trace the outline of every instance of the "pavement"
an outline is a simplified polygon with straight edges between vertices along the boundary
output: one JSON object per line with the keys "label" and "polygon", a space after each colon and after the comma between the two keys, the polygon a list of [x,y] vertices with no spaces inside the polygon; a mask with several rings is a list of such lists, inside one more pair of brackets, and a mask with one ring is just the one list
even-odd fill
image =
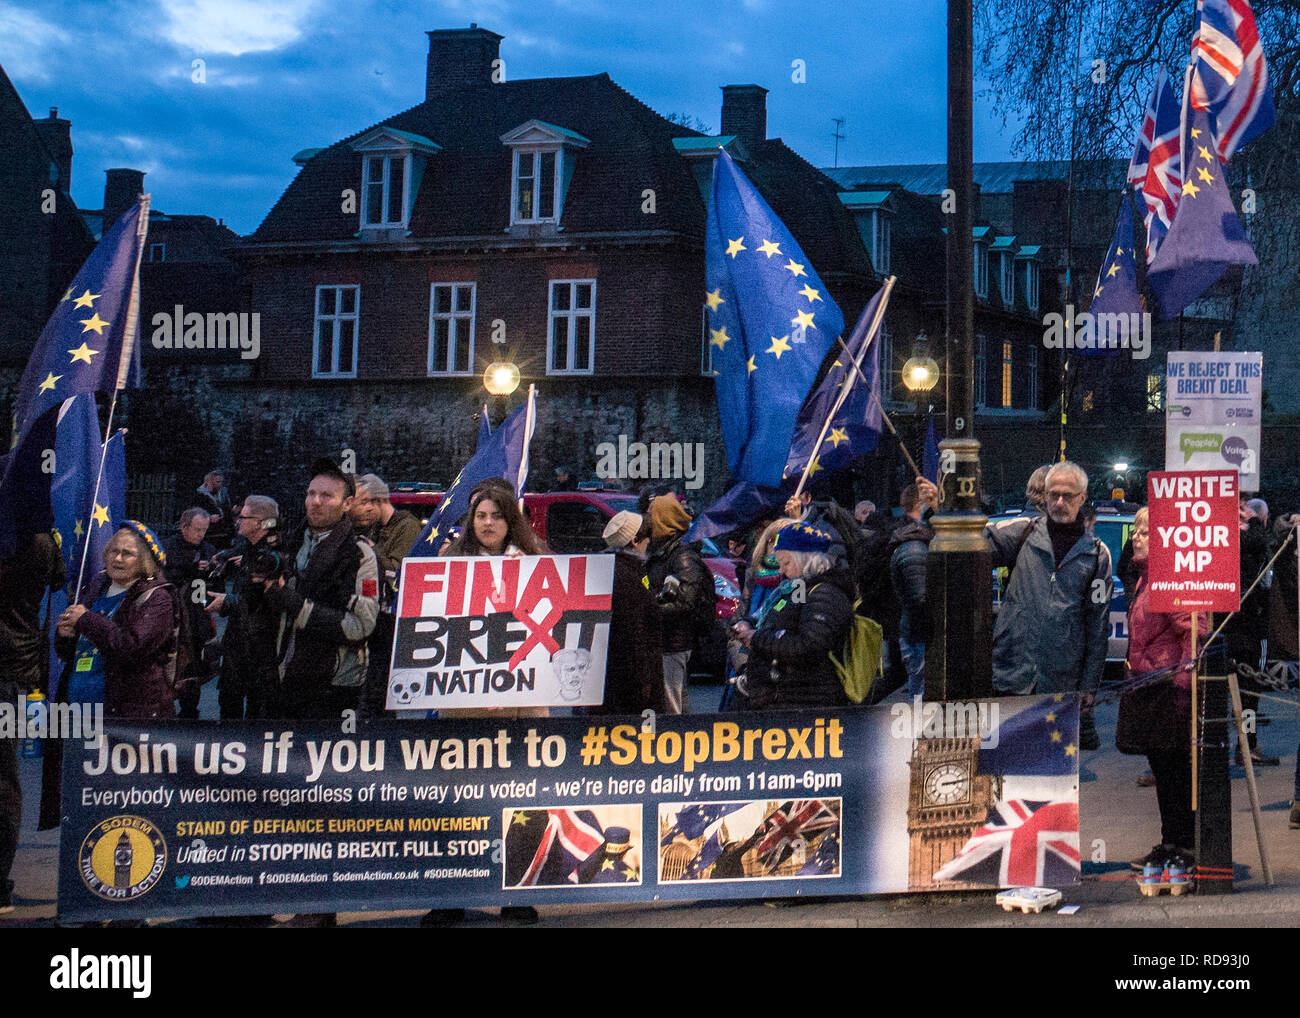
{"label": "pavement", "polygon": [[[1073,915],[1004,913],[995,905],[993,892],[960,892],[798,900],[794,903],[744,901],[655,904],[540,906],[541,928],[921,927],[926,928],[1008,927],[1050,928],[1183,927],[1264,928],[1300,926],[1300,832],[1288,826],[1300,730],[1300,712],[1294,691],[1265,705],[1273,713],[1273,723],[1260,729],[1260,749],[1281,759],[1281,766],[1256,769],[1264,839],[1274,883],[1265,882],[1249,807],[1244,768],[1231,767],[1234,894],[1141,897],[1127,861],[1144,856],[1160,838],[1155,788],[1137,786],[1137,779],[1146,769],[1145,757],[1124,756],[1114,748],[1116,703],[1099,703],[1096,716],[1102,749],[1082,754],[1080,764],[1080,844],[1084,873],[1080,885],[1063,888],[1063,904],[1080,906]],[[20,762],[24,791],[24,822],[14,869],[16,911],[0,918],[0,927],[50,927],[55,925],[58,831],[36,832],[41,761],[25,759]],[[338,914],[339,925],[362,927],[416,927],[425,909],[398,912]],[[468,912],[465,925],[479,928],[503,924],[496,910],[479,909]],[[201,711],[204,717],[216,715],[215,682],[205,688]],[[195,920],[158,920],[152,926],[194,926]],[[703,688],[693,700],[711,703],[716,691]]]}

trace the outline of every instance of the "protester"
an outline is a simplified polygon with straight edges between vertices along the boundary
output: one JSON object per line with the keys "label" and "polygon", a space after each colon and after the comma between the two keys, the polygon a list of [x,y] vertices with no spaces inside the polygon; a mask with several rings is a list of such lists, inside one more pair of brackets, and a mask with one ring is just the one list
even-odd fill
{"label": "protester", "polygon": [[889,569],[892,587],[900,607],[899,643],[907,674],[909,698],[923,697],[925,692],[925,653],[930,631],[930,620],[926,591],[926,577],[928,546],[934,535],[932,528],[921,519],[924,506],[914,483],[903,490],[901,500],[905,521],[892,535],[889,546],[891,550]]}
{"label": "protester", "polygon": [[643,516],[624,510],[616,514],[606,526],[602,537],[615,556],[604,697],[599,714],[639,714],[648,709],[658,712],[668,711],[663,676],[661,619],[650,594],[646,562],[649,535],[641,535]]}
{"label": "protester", "polygon": [[1030,476],[1026,485],[1026,503],[1020,515],[1033,516],[1041,516],[1046,514],[1046,480],[1050,465],[1044,465],[1035,469]]}
{"label": "protester", "polygon": [[[1262,642],[1267,634],[1267,593],[1262,584],[1246,595],[1247,591],[1268,562],[1267,505],[1262,499],[1247,499],[1243,492],[1239,499],[1239,545],[1241,588],[1243,595],[1238,612],[1228,620],[1223,632],[1230,668],[1236,671],[1245,707],[1259,708],[1258,694],[1268,687],[1261,680],[1259,669],[1262,655]],[[1253,729],[1247,733],[1253,766],[1278,766],[1280,759],[1259,751],[1257,732]],[[1237,766],[1245,765],[1242,747],[1238,743],[1234,757]]]}
{"label": "protester", "polygon": [[278,616],[264,609],[264,578],[284,573],[286,562],[281,558],[278,504],[268,496],[247,495],[236,518],[238,533],[218,580],[229,588],[212,596],[205,609],[210,613],[218,613],[228,621],[221,641],[222,655],[218,694],[219,712],[222,720],[258,719],[272,716],[279,682],[276,655]]}
{"label": "protester", "polygon": [[859,525],[865,525],[870,518],[877,513],[877,509],[875,503],[869,500],[861,500],[854,506],[854,516]]}
{"label": "protester", "polygon": [[[440,555],[457,556],[513,556],[545,554],[545,546],[537,538],[520,511],[515,490],[499,478],[488,483],[482,482],[472,490],[464,531],[461,536],[443,546]],[[550,712],[544,708],[462,708],[439,711],[439,719],[545,717]],[[464,908],[432,909],[421,920],[422,927],[443,927],[462,921],[465,916]],[[502,907],[501,918],[523,925],[537,923],[537,911],[530,906]]]}
{"label": "protester", "polygon": [[204,671],[204,645],[216,635],[211,618],[205,611],[205,599],[194,599],[196,581],[206,581],[215,549],[205,538],[211,519],[204,508],[188,508],[180,517],[178,533],[163,543],[167,564],[163,574],[176,590],[189,617],[190,659],[193,665],[188,676],[176,676],[179,717],[190,720],[199,718],[199,703],[203,683],[209,677]]}
{"label": "protester", "polygon": [[858,613],[881,624],[883,639],[882,657],[885,663],[883,680],[873,684],[871,701],[877,702],[908,682],[900,644],[901,609],[891,576],[890,562],[894,548],[891,544],[895,522],[888,513],[876,512],[867,516],[858,533],[854,577],[859,600]]}
{"label": "protester", "polygon": [[789,707],[833,707],[850,705],[839,676],[829,655],[841,653],[853,619],[851,576],[831,560],[832,534],[819,528],[798,524],[779,531],[773,544],[783,578],[799,585],[790,594],[775,601],[757,630],[742,621],[733,628],[750,653],[743,680],[738,683],[741,709],[765,710]]}
{"label": "protester", "polygon": [[1161,823],[1161,840],[1143,862],[1147,865],[1179,867],[1190,873],[1194,866],[1195,829],[1191,794],[1192,778],[1190,757],[1191,677],[1193,667],[1192,614],[1187,612],[1157,612],[1150,608],[1148,579],[1149,513],[1145,506],[1136,513],[1132,531],[1133,560],[1139,574],[1129,598],[1128,619],[1129,634],[1128,657],[1125,668],[1126,685],[1120,699],[1116,743],[1121,752],[1146,755],[1155,780]]}
{"label": "protester", "polygon": [[691,520],[674,495],[654,497],[649,506],[650,537],[647,568],[651,592],[658,607],[663,628],[663,669],[668,711],[676,714],[689,713],[688,667],[697,631],[702,625],[702,617],[707,610],[711,625],[714,601],[714,589],[710,575],[702,560],[699,544],[684,542]]}
{"label": "protester", "polygon": [[167,559],[154,533],[137,521],[124,521],[104,551],[105,571],[95,577],[75,604],[69,606],[58,619],[56,649],[61,659],[70,663],[61,682],[68,703],[103,703],[106,717],[141,719],[174,717],[175,690],[169,668],[175,664],[178,609],[175,592],[163,574]]}
{"label": "protester", "polygon": [[[1109,607],[1112,590],[1111,558],[1105,543],[1086,532],[1079,511],[1087,495],[1087,474],[1076,464],[1065,460],[1051,466],[1046,477],[1047,511],[1044,517],[1023,516],[988,524],[983,534],[989,543],[994,567],[1007,566],[1012,573],[994,627],[993,686],[1001,694],[1077,692],[1083,695],[1080,726],[1080,747],[1093,750],[1100,747],[1090,706],[1104,669],[1109,635]],[[924,501],[937,503],[937,489],[923,478],[917,482]]]}
{"label": "protester", "polygon": [[[47,643],[40,624],[41,606],[47,592],[59,589],[66,583],[64,563],[58,546],[50,533],[18,534],[15,552],[0,564],[0,703],[15,705],[15,709],[25,709],[24,702],[28,692],[45,686]],[[18,844],[22,805],[18,765],[18,739],[0,735],[0,915],[12,911],[12,882],[9,878]]]}
{"label": "protester", "polygon": [[550,490],[555,492],[572,491],[578,491],[578,483],[577,479],[571,472],[569,466],[561,465],[555,468],[555,481]]}
{"label": "protester", "polygon": [[226,548],[233,537],[235,530],[233,522],[232,500],[228,491],[224,486],[224,471],[220,468],[214,468],[204,478],[203,482],[196,490],[197,497],[195,501],[197,506],[206,510],[210,517],[210,526],[206,536],[209,542],[218,550]]}
{"label": "protester", "polygon": [[406,509],[397,509],[390,503],[388,484],[371,472],[358,478],[352,513],[353,524],[373,543],[380,574],[380,609],[370,641],[370,658],[362,706],[363,717],[382,715],[395,630],[394,607],[402,559],[409,554],[421,530],[420,520]]}

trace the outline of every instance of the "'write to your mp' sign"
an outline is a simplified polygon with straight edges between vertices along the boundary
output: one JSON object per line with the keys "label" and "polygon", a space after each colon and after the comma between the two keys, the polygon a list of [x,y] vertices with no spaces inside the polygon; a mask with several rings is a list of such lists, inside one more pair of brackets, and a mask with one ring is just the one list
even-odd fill
{"label": "'write to your mp' sign", "polygon": [[1149,579],[1152,610],[1160,612],[1199,611],[1238,611],[1240,595],[1238,480],[1237,471],[1192,471],[1184,472],[1151,472],[1148,476],[1149,537]]}
{"label": "'write to your mp' sign", "polygon": [[457,557],[404,560],[386,707],[396,710],[502,707],[599,705],[603,698],[614,562],[611,555],[571,556]]}

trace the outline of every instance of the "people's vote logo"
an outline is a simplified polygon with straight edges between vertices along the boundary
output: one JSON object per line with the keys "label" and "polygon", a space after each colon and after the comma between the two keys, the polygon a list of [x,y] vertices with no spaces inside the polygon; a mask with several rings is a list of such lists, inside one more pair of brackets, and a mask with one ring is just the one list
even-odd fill
{"label": "people's vote logo", "polygon": [[81,878],[90,891],[103,900],[120,902],[134,900],[149,892],[159,881],[167,863],[167,847],[160,829],[149,820],[136,816],[122,815],[109,818],[96,825],[83,841],[78,854],[78,867]]}

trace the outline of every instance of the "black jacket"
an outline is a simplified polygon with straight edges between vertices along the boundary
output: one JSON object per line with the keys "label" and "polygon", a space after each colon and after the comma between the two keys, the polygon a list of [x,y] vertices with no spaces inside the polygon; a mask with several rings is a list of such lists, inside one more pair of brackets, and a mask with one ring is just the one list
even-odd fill
{"label": "black jacket", "polygon": [[900,607],[900,635],[910,643],[927,642],[930,632],[930,622],[926,592],[926,568],[929,544],[935,532],[923,522],[907,520],[893,534],[890,541],[891,554],[889,567],[892,587]]}
{"label": "black jacket", "polygon": [[[304,568],[286,586],[267,589],[264,600],[273,613],[279,614],[280,716],[293,718],[332,716],[339,691],[354,686],[359,693],[367,662],[366,641],[374,628],[378,610],[378,572],[376,556],[368,542],[356,536],[349,520],[343,517],[316,546]],[[291,559],[295,558],[307,531],[291,544]]]}
{"label": "black jacket", "polygon": [[678,597],[659,605],[660,616],[663,624],[663,653],[670,654],[693,649],[698,620],[706,594],[712,589],[712,577],[702,560],[699,543],[684,543],[679,534],[650,544],[647,566],[651,595],[657,597],[663,589],[665,580],[670,575],[675,576],[680,583]]}
{"label": "black jacket", "polygon": [[847,571],[836,569],[808,581],[805,603],[799,604],[792,598],[784,598],[765,616],[762,627],[753,635],[746,672],[746,695],[751,706],[757,709],[848,706],[849,702],[829,654],[842,655],[853,617],[852,582]]}
{"label": "black jacket", "polygon": [[646,709],[666,711],[662,657],[663,649],[661,620],[648,588],[645,562],[636,555],[621,550],[615,552],[611,617],[608,642],[604,699],[599,713],[608,714],[640,713]]}

